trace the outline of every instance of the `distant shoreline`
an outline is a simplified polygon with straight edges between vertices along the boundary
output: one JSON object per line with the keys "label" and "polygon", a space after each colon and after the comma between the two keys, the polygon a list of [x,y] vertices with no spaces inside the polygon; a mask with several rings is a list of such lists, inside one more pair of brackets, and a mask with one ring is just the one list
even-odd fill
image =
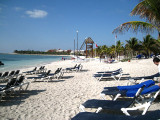
{"label": "distant shoreline", "polygon": [[70,57],[74,55],[59,55],[47,54],[24,54],[12,53],[0,53],[1,54],[9,54],[13,55],[11,54],[15,55],[13,54],[18,55],[35,55],[48,56],[70,56]]}

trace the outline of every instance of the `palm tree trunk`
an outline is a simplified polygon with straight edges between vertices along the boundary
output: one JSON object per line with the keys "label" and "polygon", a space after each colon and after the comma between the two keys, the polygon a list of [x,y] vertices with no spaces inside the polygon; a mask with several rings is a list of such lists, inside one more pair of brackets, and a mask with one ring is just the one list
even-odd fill
{"label": "palm tree trunk", "polygon": [[158,39],[160,39],[160,32],[158,32]]}

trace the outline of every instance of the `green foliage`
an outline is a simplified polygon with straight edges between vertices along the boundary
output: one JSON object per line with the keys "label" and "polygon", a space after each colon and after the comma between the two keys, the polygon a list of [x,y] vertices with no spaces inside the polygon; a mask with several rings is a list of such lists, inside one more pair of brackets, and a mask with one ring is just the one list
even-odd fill
{"label": "green foliage", "polygon": [[46,52],[41,51],[27,50],[14,50],[14,53],[21,54],[42,54],[55,55],[70,55],[70,51],[64,52],[55,52],[57,51],[49,52],[50,51]]}
{"label": "green foliage", "polygon": [[[160,4],[160,0],[141,0],[139,4],[132,10],[131,15],[139,15],[140,17],[141,18],[146,19],[147,22],[139,21],[132,21],[121,24],[120,26],[113,30],[113,33],[117,34],[120,33],[124,33],[126,31],[133,30],[133,32],[138,32],[151,33],[156,30],[159,33],[160,33]],[[159,34],[158,35],[158,38],[160,38],[160,34]]]}

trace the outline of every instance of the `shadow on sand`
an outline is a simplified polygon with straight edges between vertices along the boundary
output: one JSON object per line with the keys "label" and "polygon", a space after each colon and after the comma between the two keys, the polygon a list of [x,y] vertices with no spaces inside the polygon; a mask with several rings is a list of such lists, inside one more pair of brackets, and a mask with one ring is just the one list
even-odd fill
{"label": "shadow on sand", "polygon": [[84,69],[82,70],[78,71],[80,72],[88,72],[90,70]]}
{"label": "shadow on sand", "polygon": [[36,95],[42,92],[47,91],[45,90],[25,90],[27,91],[23,91],[19,92],[17,91],[10,95],[8,95],[4,96],[0,102],[0,106],[7,106],[18,105],[25,102],[25,99],[29,98],[31,96]]}
{"label": "shadow on sand", "polygon": [[132,79],[139,80],[143,78],[146,79],[153,79],[155,77],[159,77],[159,73],[158,73],[148,76],[135,77],[131,77]]}

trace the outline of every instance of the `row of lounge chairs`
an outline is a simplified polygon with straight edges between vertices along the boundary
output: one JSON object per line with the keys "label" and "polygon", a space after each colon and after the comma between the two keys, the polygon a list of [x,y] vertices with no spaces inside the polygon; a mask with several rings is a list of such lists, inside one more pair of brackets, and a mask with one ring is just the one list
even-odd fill
{"label": "row of lounge chairs", "polygon": [[[29,86],[30,82],[26,82],[25,80],[25,76],[19,75],[21,76],[16,77],[18,78],[13,78],[9,79],[7,83],[2,85],[0,85],[0,102],[2,98],[2,97],[6,95],[10,95],[16,90],[18,90],[20,92],[22,90],[27,90],[28,86]],[[23,87],[24,85],[25,87],[26,88]]]}
{"label": "row of lounge chairs", "polygon": [[[38,70],[36,66],[33,70],[24,72],[22,74],[18,74],[20,73],[20,70],[8,72],[0,73],[0,80],[6,82],[0,85],[0,102],[4,96],[7,95],[11,95],[14,91],[18,89],[18,91],[25,90],[27,90],[28,86],[29,86],[30,82],[25,82],[25,79],[33,79],[34,81],[41,80],[46,81],[48,82],[49,80],[62,78],[64,74],[64,72],[68,71],[72,72],[70,71],[75,71],[77,72],[81,70],[82,69],[82,65],[81,64],[77,65],[76,63],[75,67],[67,68],[66,69],[58,68],[52,73],[51,74],[51,70],[46,71],[48,70],[43,66],[39,67],[39,69]],[[27,74],[32,75],[36,75],[36,77],[29,77],[25,78],[25,74],[26,76]],[[24,86],[26,87],[23,87]]]}
{"label": "row of lounge chairs", "polygon": [[62,68],[57,68],[57,71],[56,69],[54,73],[51,73],[51,70],[46,71],[48,72],[44,72],[41,74],[37,74],[37,76],[35,77],[27,77],[27,79],[31,79],[35,81],[40,80],[47,81],[48,83],[49,80],[62,78],[64,73],[62,70]]}
{"label": "row of lounge chairs", "polygon": [[22,73],[29,74],[36,74],[45,73],[47,69],[46,70],[45,66],[41,66],[41,68],[40,66],[38,70],[36,66],[33,70],[32,70],[24,72]]}
{"label": "row of lounge chairs", "polygon": [[48,70],[44,67],[46,66],[41,66],[37,71],[37,67],[36,66],[33,70],[29,71],[23,72],[24,74],[28,74],[32,75],[35,74],[38,76],[34,77],[36,76],[32,77],[27,77],[27,79],[32,79],[34,81],[41,80],[49,82],[47,81],[54,79],[59,79],[63,77],[65,71],[66,72],[73,72],[73,71],[77,72],[82,70],[83,66],[80,64],[77,65],[77,64],[73,67],[63,69],[61,68],[57,68],[57,70],[55,70],[52,74],[51,72],[53,71],[49,70]]}
{"label": "row of lounge chairs", "polygon": [[[38,70],[37,67],[36,67],[29,71],[24,72],[22,73],[29,74],[38,74],[47,72],[47,68],[46,70],[45,66],[41,66],[41,68],[40,66]],[[80,63],[79,65],[77,64],[73,67],[71,67],[63,69],[64,72],[69,72],[76,71],[76,72],[80,71],[83,67]]]}
{"label": "row of lounge chairs", "polygon": [[83,66],[81,64],[77,65],[77,64],[73,67],[72,67],[64,69],[64,71],[69,72],[76,71],[77,72],[82,70]]}
{"label": "row of lounge chairs", "polygon": [[[160,111],[157,111],[146,114],[153,101],[154,101],[160,92],[160,87],[157,85],[155,85],[155,81],[151,80],[148,80],[143,82],[142,83],[133,85],[125,86],[105,87],[101,94],[100,94],[103,99],[92,99],[88,100],[81,105],[79,107],[81,112],[79,113],[74,117],[70,120],[98,120],[117,119],[115,120],[121,119],[125,119],[130,120],[134,119],[156,119],[160,118]],[[116,111],[120,111],[126,115],[115,115],[107,113],[106,112],[107,110]],[[136,111],[139,110],[143,110],[141,115],[137,116],[131,116],[131,112],[130,114],[129,111]],[[96,109],[95,113],[87,112],[86,111],[87,108],[94,109]],[[105,97],[106,95],[111,96],[112,100],[106,100]],[[107,71],[104,73],[110,73],[113,71]],[[122,99],[118,99],[119,97],[124,98]],[[100,113],[101,111],[105,112],[105,113]],[[149,115],[150,117],[151,118],[148,118]],[[99,72],[100,74],[102,73],[100,72]],[[153,116],[150,116],[152,114]]]}
{"label": "row of lounge chairs", "polygon": [[0,82],[4,82],[8,80],[9,79],[13,78],[17,78],[20,72],[20,70],[15,70],[17,71],[9,71],[11,72],[7,71],[2,73],[0,73]]}

